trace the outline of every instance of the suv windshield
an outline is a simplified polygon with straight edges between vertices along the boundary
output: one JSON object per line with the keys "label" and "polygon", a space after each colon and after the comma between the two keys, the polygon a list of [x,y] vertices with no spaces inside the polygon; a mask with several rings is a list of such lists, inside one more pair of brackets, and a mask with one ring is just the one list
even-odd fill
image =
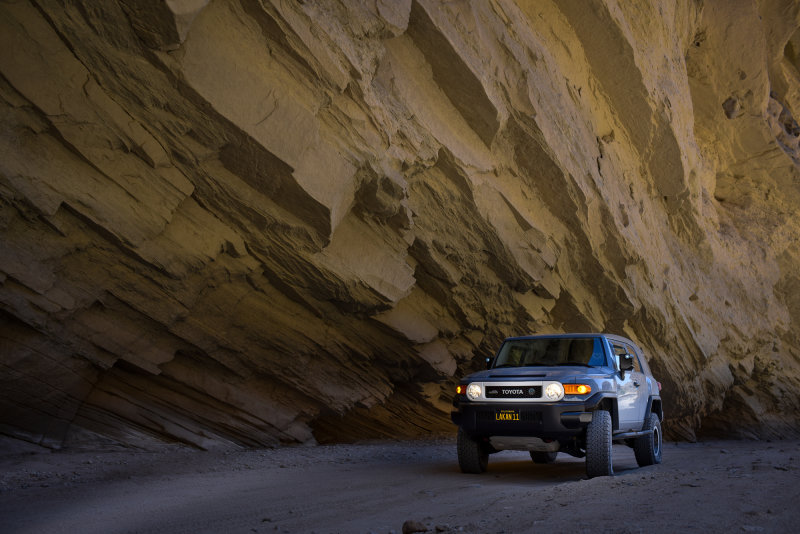
{"label": "suv windshield", "polygon": [[590,338],[543,338],[514,340],[505,342],[498,355],[493,367],[556,366],[562,365],[601,366],[605,364],[605,358],[600,337]]}

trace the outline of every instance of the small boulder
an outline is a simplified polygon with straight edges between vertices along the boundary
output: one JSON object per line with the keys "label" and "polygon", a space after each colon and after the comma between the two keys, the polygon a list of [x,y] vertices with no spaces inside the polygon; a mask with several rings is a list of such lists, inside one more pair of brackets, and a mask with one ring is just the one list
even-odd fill
{"label": "small boulder", "polygon": [[409,534],[421,532],[427,532],[428,530],[427,526],[417,521],[412,520],[408,520],[403,523],[402,529],[402,534]]}

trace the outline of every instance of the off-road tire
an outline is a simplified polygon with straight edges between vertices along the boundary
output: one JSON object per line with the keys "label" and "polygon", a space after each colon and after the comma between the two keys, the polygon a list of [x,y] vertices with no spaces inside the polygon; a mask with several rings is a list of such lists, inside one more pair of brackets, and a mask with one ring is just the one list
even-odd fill
{"label": "off-road tire", "polygon": [[610,413],[604,410],[598,410],[593,413],[592,421],[588,425],[586,431],[586,471],[589,478],[600,476],[613,476],[612,453],[612,419]]}
{"label": "off-road tire", "polygon": [[648,420],[645,423],[644,430],[652,430],[651,434],[639,437],[635,439],[633,448],[638,465],[642,467],[661,463],[662,459],[662,436],[660,420],[656,414],[651,413]]}
{"label": "off-road tire", "polygon": [[546,464],[553,463],[556,459],[559,451],[530,451],[530,456],[534,463],[541,464]]}
{"label": "off-road tire", "polygon": [[468,473],[479,474],[485,472],[488,466],[488,448],[478,441],[472,438],[459,427],[457,437],[457,447],[459,467],[463,473]]}

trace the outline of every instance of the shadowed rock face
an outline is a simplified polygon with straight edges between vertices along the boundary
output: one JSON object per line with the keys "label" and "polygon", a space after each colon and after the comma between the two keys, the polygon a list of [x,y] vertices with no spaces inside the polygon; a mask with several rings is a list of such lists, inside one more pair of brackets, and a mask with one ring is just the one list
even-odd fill
{"label": "shadowed rock face", "polygon": [[110,441],[147,448],[162,440],[210,448],[452,432],[448,417],[452,387],[459,375],[475,370],[507,334],[602,330],[627,335],[642,344],[662,385],[669,437],[690,439],[703,434],[768,437],[800,433],[800,248],[800,126],[800,7],[790,0],[726,3],[521,1],[515,2],[192,0],[66,3],[20,0],[0,3],[0,432],[54,447]]}

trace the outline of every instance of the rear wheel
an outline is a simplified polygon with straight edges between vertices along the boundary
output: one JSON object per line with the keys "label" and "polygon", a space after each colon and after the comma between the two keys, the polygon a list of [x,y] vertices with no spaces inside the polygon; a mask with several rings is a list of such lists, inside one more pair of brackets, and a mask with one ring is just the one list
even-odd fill
{"label": "rear wheel", "polygon": [[598,410],[593,413],[592,421],[588,424],[586,432],[586,470],[589,478],[600,476],[613,476],[612,453],[612,419],[610,413],[604,410]]}
{"label": "rear wheel", "polygon": [[661,424],[657,415],[651,413],[649,419],[645,424],[644,430],[649,430],[653,433],[636,438],[634,445],[634,451],[637,462],[640,467],[661,463],[662,457],[662,441]]}
{"label": "rear wheel", "polygon": [[556,460],[558,453],[557,451],[549,452],[551,451],[530,451],[530,456],[534,463],[541,464],[547,464],[552,463]]}
{"label": "rear wheel", "polygon": [[462,472],[478,474],[486,471],[488,466],[488,448],[478,441],[472,438],[459,427],[457,437],[457,446],[459,466]]}

